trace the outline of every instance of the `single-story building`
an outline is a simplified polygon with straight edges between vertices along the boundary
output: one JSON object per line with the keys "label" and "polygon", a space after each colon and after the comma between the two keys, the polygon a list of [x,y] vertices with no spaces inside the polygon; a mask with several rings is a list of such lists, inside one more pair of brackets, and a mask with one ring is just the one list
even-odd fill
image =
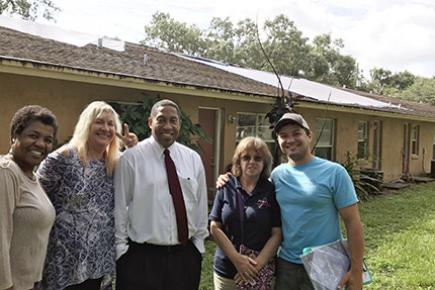
{"label": "single-story building", "polygon": [[[100,100],[135,104],[148,97],[158,96],[175,100],[190,117],[194,123],[199,123],[211,139],[212,143],[202,143],[201,155],[206,169],[208,185],[212,190],[216,177],[231,160],[235,145],[240,138],[250,135],[260,135],[273,147],[270,128],[265,116],[271,109],[277,95],[277,86],[264,78],[257,79],[262,72],[258,72],[254,75],[243,73],[238,68],[205,60],[200,60],[132,43],[103,39],[90,43],[73,44],[68,40],[58,38],[50,27],[21,21],[19,27],[1,15],[0,21],[0,118],[3,124],[9,124],[12,114],[23,105],[36,104],[48,107],[58,116],[60,128],[58,137],[61,142],[71,135],[79,114],[90,101]],[[340,89],[301,79],[294,79],[286,77],[284,89],[296,100],[295,110],[305,116],[317,137],[322,130],[321,138],[316,146],[316,154],[335,161],[344,162],[348,151],[358,158],[361,166],[383,172],[384,181],[390,181],[405,175],[418,175],[429,173],[432,159],[435,159],[435,107],[416,103]],[[9,147],[9,125],[0,127],[0,152],[5,153]],[[67,32],[61,32],[64,39]],[[105,45],[109,41],[110,48]]]}

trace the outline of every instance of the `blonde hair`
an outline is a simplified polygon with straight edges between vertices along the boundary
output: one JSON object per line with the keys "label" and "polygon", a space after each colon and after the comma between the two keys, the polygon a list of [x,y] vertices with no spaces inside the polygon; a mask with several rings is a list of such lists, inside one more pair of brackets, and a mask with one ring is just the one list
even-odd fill
{"label": "blonde hair", "polygon": [[[80,159],[86,167],[88,162],[90,129],[94,121],[101,116],[106,113],[110,114],[114,117],[116,133],[121,133],[121,123],[118,115],[110,105],[102,101],[96,101],[91,103],[83,110],[75,127],[74,133],[69,143],[69,144],[77,149]],[[104,155],[105,159],[107,175],[112,176],[117,161],[119,157],[120,143],[116,135],[107,147]]]}
{"label": "blonde hair", "polygon": [[270,151],[265,142],[261,138],[257,137],[246,137],[240,141],[235,150],[232,161],[232,166],[231,171],[234,176],[238,177],[242,174],[240,165],[241,155],[245,152],[249,150],[253,150],[259,153],[263,159],[264,166],[259,178],[269,178],[271,170],[272,164],[272,156]]}

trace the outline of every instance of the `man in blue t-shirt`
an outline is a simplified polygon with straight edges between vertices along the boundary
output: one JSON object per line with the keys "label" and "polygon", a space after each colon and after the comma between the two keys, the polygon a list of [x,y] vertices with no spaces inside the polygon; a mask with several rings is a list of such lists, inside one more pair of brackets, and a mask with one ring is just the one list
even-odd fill
{"label": "man in blue t-shirt", "polygon": [[345,287],[349,290],[362,289],[362,270],[364,246],[363,233],[359,212],[357,205],[358,200],[351,180],[345,169],[341,165],[314,156],[311,152],[310,144],[312,140],[312,132],[307,123],[301,115],[293,113],[285,113],[277,123],[274,129],[281,150],[287,157],[289,162],[281,165],[273,170],[271,178],[276,188],[276,198],[281,210],[283,240],[278,256],[276,286],[276,290],[297,290],[314,289],[303,266],[300,257],[305,247],[312,247],[335,241],[341,238],[339,222],[339,215],[342,219],[346,229],[350,252],[351,268],[340,281],[339,288]]}

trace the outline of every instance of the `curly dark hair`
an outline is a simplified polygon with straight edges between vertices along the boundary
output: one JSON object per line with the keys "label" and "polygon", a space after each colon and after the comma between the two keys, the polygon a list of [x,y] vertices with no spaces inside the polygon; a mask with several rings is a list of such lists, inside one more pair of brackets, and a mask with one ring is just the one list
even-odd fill
{"label": "curly dark hair", "polygon": [[58,127],[57,123],[57,119],[55,115],[48,109],[44,107],[37,105],[30,105],[21,108],[15,113],[11,121],[10,126],[10,133],[11,141],[19,135],[26,128],[32,123],[36,121],[39,121],[46,125],[52,126],[54,130],[54,137],[56,137]]}

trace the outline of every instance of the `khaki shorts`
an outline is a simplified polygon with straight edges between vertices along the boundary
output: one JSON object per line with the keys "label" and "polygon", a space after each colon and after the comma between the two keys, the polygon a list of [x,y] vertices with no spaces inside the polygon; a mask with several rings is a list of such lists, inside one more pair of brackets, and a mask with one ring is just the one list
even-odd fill
{"label": "khaki shorts", "polygon": [[234,290],[236,286],[235,281],[232,279],[227,278],[220,276],[215,272],[213,272],[214,289],[217,290]]}

